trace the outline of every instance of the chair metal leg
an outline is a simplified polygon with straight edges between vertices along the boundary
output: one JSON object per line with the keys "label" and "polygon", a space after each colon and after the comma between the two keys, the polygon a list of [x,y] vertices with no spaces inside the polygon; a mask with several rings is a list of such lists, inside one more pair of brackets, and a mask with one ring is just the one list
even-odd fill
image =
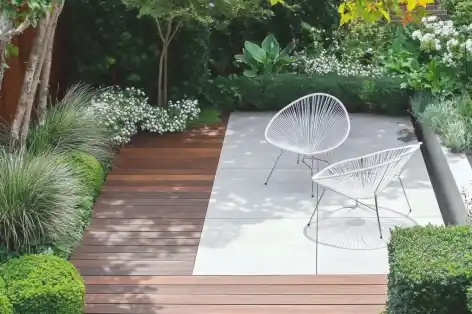
{"label": "chair metal leg", "polygon": [[380,222],[379,214],[378,205],[377,195],[374,196],[375,200],[375,208],[377,216],[379,231],[381,240],[383,238]]}
{"label": "chair metal leg", "polygon": [[312,180],[314,173],[313,174],[314,164],[314,159],[312,156],[311,165],[311,174],[310,178],[311,182],[311,188],[312,196],[311,196],[313,199],[314,195],[314,181]]}
{"label": "chair metal leg", "polygon": [[323,189],[323,190],[318,200],[317,201],[315,208],[313,212],[307,225],[308,226],[310,226],[312,220],[314,216],[318,209],[318,207],[324,194],[326,190],[327,189]]}
{"label": "chair metal leg", "polygon": [[265,182],[265,185],[267,185],[270,178],[280,158],[283,153],[283,149],[282,149],[272,168]]}
{"label": "chair metal leg", "polygon": [[301,163],[300,162],[300,154],[298,154],[297,157],[297,164]]}
{"label": "chair metal leg", "polygon": [[413,212],[412,211],[412,209],[406,193],[406,191],[404,187],[403,183],[399,175],[398,178],[401,185],[403,192],[405,196],[405,198],[409,208],[409,213]]}

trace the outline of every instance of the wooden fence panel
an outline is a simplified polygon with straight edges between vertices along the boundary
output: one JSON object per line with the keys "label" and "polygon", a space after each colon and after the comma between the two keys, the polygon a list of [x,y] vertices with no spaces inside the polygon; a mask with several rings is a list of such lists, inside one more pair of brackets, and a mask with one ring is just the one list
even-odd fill
{"label": "wooden fence panel", "polygon": [[[8,124],[12,122],[15,113],[28,60],[33,41],[37,31],[36,29],[30,28],[21,35],[13,39],[13,44],[19,48],[19,53],[17,57],[12,56],[7,61],[9,68],[6,69],[0,92],[0,122]],[[59,26],[63,23],[59,23],[56,33],[53,51],[53,57],[50,81],[50,90],[53,97],[57,95],[59,87],[64,88],[64,86],[59,86],[59,82],[62,80],[63,76],[61,72],[61,60],[64,59],[62,55],[63,51],[61,43],[63,34],[62,28]],[[33,111],[33,117],[35,116]]]}

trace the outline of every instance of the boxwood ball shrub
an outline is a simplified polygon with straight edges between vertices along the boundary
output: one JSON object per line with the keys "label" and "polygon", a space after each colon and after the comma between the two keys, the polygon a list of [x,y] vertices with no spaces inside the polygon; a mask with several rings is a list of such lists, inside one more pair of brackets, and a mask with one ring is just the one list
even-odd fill
{"label": "boxwood ball shrub", "polygon": [[374,78],[352,77],[340,76],[336,74],[314,75],[288,73],[275,76],[262,76],[251,78],[241,76],[231,77],[219,77],[207,83],[204,94],[207,101],[213,105],[228,110],[279,110],[296,99],[311,93],[321,92],[331,94],[341,100],[349,112],[382,112],[392,114],[404,114],[409,107],[409,101],[410,93],[406,90],[400,88],[402,81],[397,78],[387,76]]}
{"label": "boxwood ball shrub", "polygon": [[75,174],[79,179],[82,183],[87,193],[95,198],[99,193],[101,187],[103,183],[105,174],[101,164],[94,156],[81,152],[70,153],[65,159],[65,162],[71,166]]}
{"label": "boxwood ball shrub", "polygon": [[8,297],[6,288],[5,284],[0,272],[0,314],[13,314],[13,307]]}
{"label": "boxwood ball shrub", "polygon": [[457,226],[439,227],[433,226],[419,227],[409,228],[397,228],[392,231],[391,239],[388,245],[390,270],[388,277],[388,314],[421,314],[425,313],[446,314],[462,314],[469,313],[468,308],[470,301],[467,290],[472,286],[472,229],[467,226]]}
{"label": "boxwood ball shrub", "polygon": [[38,255],[24,255],[26,256],[11,260],[2,266],[3,279],[5,280],[8,295],[13,305],[15,314],[82,314],[84,310],[84,303],[85,287],[82,279],[78,272],[72,264],[60,258],[54,256]]}

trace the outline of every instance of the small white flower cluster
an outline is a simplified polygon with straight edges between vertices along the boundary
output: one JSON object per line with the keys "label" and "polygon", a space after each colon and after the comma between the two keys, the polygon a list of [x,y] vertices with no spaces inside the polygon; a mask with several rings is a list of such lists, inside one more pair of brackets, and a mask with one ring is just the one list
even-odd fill
{"label": "small white flower cluster", "polygon": [[150,106],[148,102],[148,98],[142,90],[133,87],[122,89],[116,87],[112,87],[105,90],[93,99],[91,105],[91,110],[103,117],[103,122],[111,131],[113,135],[112,141],[117,145],[122,145],[130,141],[131,137],[140,130],[159,133],[172,132],[176,132],[185,130],[189,122],[199,117],[200,111],[197,100],[187,99],[174,102],[169,101],[167,108]]}
{"label": "small white flower cluster", "polygon": [[411,36],[413,40],[418,40],[420,43],[420,49],[426,52],[437,54],[442,62],[447,66],[456,66],[459,59],[463,58],[464,48],[467,52],[472,53],[472,40],[470,36],[472,29],[472,24],[460,29],[456,28],[451,20],[442,21],[436,16],[423,17],[421,28],[414,31]]}
{"label": "small white flower cluster", "polygon": [[384,75],[384,70],[382,67],[371,64],[364,65],[357,61],[356,60],[344,61],[339,60],[333,53],[323,50],[317,57],[309,57],[302,52],[299,57],[295,65],[302,72],[309,74],[318,74],[323,75],[331,73],[336,73],[337,75],[349,77],[367,77],[376,78]]}

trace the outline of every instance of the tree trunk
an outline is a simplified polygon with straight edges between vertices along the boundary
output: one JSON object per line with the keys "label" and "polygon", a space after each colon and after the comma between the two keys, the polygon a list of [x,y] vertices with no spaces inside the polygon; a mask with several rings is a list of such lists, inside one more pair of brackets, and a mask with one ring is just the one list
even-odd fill
{"label": "tree trunk", "polygon": [[48,39],[48,44],[46,48],[45,57],[43,68],[41,75],[41,81],[39,94],[38,113],[39,123],[42,124],[44,123],[44,115],[46,111],[47,107],[47,102],[49,94],[49,88],[50,74],[52,59],[52,54],[53,50],[55,33],[57,25],[58,19],[63,9],[65,0],[63,0],[59,3],[56,3],[51,21],[51,27],[49,31],[49,36],[47,33],[46,35]]}
{"label": "tree trunk", "polygon": [[164,55],[166,40],[163,34],[161,26],[159,19],[156,19],[156,23],[158,31],[159,36],[161,40],[162,46],[160,55],[159,60],[158,73],[157,94],[157,102],[158,106],[162,106],[162,81],[163,73]]}
{"label": "tree trunk", "polygon": [[19,99],[12,125],[12,138],[15,142],[20,140],[20,129],[22,126],[28,106],[28,102],[34,81],[35,71],[37,70],[41,52],[41,44],[43,43],[49,19],[49,11],[40,22],[38,26],[38,32],[33,42],[32,48],[29,57]]}
{"label": "tree trunk", "polygon": [[168,36],[167,44],[166,46],[164,58],[164,88],[163,86],[164,92],[164,105],[168,105],[168,53],[170,44],[173,39],[178,31],[180,27],[180,23],[177,23],[174,30],[172,32],[172,23],[169,23]]}
{"label": "tree trunk", "polygon": [[2,88],[2,84],[5,71],[6,55],[6,51],[8,43],[7,41],[1,40],[0,43],[0,91]]}
{"label": "tree trunk", "polygon": [[46,24],[45,31],[42,38],[39,54],[39,60],[36,67],[34,74],[33,82],[30,89],[28,93],[27,102],[27,107],[22,124],[20,134],[20,142],[24,143],[26,139],[30,125],[31,115],[39,84],[40,80],[41,74],[44,68],[44,63],[46,56],[47,50],[53,38],[51,37],[52,33],[52,28],[54,25],[54,13],[51,14],[47,13],[46,20],[47,20]]}

